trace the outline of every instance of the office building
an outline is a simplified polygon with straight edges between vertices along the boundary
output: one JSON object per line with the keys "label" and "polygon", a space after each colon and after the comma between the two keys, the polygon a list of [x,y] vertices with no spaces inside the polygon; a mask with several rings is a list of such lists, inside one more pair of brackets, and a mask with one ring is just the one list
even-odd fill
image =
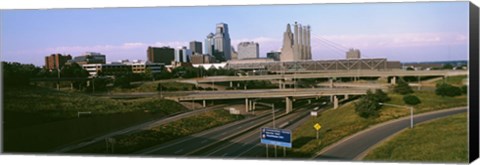
{"label": "office building", "polygon": [[280,61],[281,52],[273,51],[267,53],[267,58],[273,59],[275,61]]}
{"label": "office building", "polygon": [[259,58],[259,44],[254,42],[240,42],[238,45],[238,59],[255,58]]}
{"label": "office building", "polygon": [[284,33],[283,40],[283,44],[281,52],[282,56],[281,57],[281,61],[292,61],[311,60],[312,58],[310,39],[310,26],[303,26],[295,22],[294,26],[294,30],[293,34],[292,31],[290,27],[290,24],[287,24],[287,28],[285,32]]}
{"label": "office building", "polygon": [[89,72],[90,76],[97,76],[99,72],[103,75],[120,75],[130,73],[138,74],[145,73],[146,70],[149,69],[151,73],[160,73],[163,69],[166,66],[162,63],[156,63],[146,62],[139,60],[135,60],[131,61],[127,60],[120,60],[122,61],[108,63],[106,64],[86,64],[82,65],[83,68]]}
{"label": "office building", "polygon": [[74,57],[72,60],[67,61],[67,63],[76,63],[80,65],[89,64],[105,64],[106,62],[106,55],[100,53],[94,52],[87,52],[79,56]]}
{"label": "office building", "polygon": [[175,57],[174,61],[179,62],[185,63],[190,62],[190,57],[192,54],[192,50],[188,49],[185,46],[175,50]]}
{"label": "office building", "polygon": [[361,54],[359,50],[357,49],[349,49],[348,53],[347,51],[346,54],[346,58],[349,59],[359,59],[361,58]]}
{"label": "office building", "polygon": [[53,54],[49,55],[51,56],[46,56],[45,59],[45,69],[51,70],[55,69],[59,69],[63,67],[67,61],[72,59],[72,57],[71,55]]}
{"label": "office building", "polygon": [[214,35],[213,33],[209,33],[207,36],[207,38],[205,40],[205,45],[204,43],[205,49],[204,55],[205,54],[213,55],[214,49]]}
{"label": "office building", "polygon": [[202,43],[198,41],[191,41],[189,44],[190,47],[189,47],[193,54],[202,54],[203,52],[202,47]]}
{"label": "office building", "polygon": [[224,58],[226,60],[230,60],[231,58],[231,42],[229,34],[228,25],[224,23],[218,23],[216,26],[216,30],[215,34],[211,33],[207,35],[207,37],[205,41],[205,53],[208,54]]}
{"label": "office building", "polygon": [[191,55],[191,63],[194,64],[204,64],[213,63],[215,62],[215,58],[209,55],[205,54],[193,54],[195,55]]}
{"label": "office building", "polygon": [[148,47],[147,52],[147,61],[151,63],[157,63],[170,64],[175,58],[175,51],[173,48],[167,47]]}

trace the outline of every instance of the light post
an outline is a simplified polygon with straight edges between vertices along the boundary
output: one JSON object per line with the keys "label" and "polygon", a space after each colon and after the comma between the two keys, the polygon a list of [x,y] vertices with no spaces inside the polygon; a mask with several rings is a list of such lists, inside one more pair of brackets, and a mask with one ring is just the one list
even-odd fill
{"label": "light post", "polygon": [[[273,121],[272,125],[273,123],[273,128],[275,128],[275,112],[274,103],[270,104],[259,102],[255,102],[252,104],[258,104],[271,107],[272,109],[273,119],[272,123]],[[268,159],[268,144],[266,144],[266,156]],[[275,158],[277,156],[276,145],[274,145]]]}
{"label": "light post", "polygon": [[410,128],[413,128],[413,106],[405,106],[392,104],[384,103],[377,103],[380,105],[384,105],[396,107],[405,108],[410,110]]}

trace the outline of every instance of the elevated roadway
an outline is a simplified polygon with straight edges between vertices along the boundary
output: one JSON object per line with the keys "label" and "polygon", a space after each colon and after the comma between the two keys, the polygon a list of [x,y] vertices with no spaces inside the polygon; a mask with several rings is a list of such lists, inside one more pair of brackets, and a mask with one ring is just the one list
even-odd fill
{"label": "elevated roadway", "polygon": [[178,80],[182,82],[193,83],[204,83],[227,82],[245,81],[258,80],[286,80],[299,79],[322,78],[328,78],[363,77],[392,77],[415,76],[440,76],[444,77],[462,75],[468,75],[468,71],[464,70],[443,70],[421,71],[390,70],[389,71],[385,70],[380,71],[374,70],[358,70],[354,71],[353,70],[349,71],[326,72],[316,73],[308,73],[286,74],[264,75],[240,76],[216,76],[200,78],[184,80]]}

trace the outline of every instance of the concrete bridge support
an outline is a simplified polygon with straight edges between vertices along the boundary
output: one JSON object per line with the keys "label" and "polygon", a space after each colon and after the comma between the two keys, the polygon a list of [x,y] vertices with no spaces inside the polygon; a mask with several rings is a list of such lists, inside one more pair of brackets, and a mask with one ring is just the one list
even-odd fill
{"label": "concrete bridge support", "polygon": [[391,81],[389,82],[393,85],[396,85],[396,77],[392,77]]}
{"label": "concrete bridge support", "polygon": [[349,99],[349,95],[347,94],[344,95],[344,100],[348,100]]}
{"label": "concrete bridge support", "polygon": [[339,104],[339,100],[338,100],[337,96],[333,96],[333,105],[334,107],[332,108],[337,109],[339,105],[337,104]]}
{"label": "concrete bridge support", "polygon": [[206,100],[203,100],[203,107],[206,107]]}
{"label": "concrete bridge support", "polygon": [[288,97],[284,98],[287,100],[285,100],[286,106],[286,113],[290,113],[291,112],[293,108],[293,104],[292,97]]}
{"label": "concrete bridge support", "polygon": [[329,81],[329,87],[332,88],[334,87],[333,78],[330,78]]}
{"label": "concrete bridge support", "polygon": [[230,84],[230,88],[234,87],[233,86],[233,82],[231,80],[229,86]]}
{"label": "concrete bridge support", "polygon": [[251,111],[253,108],[253,102],[251,99],[249,102],[249,108],[247,112]]}
{"label": "concrete bridge support", "polygon": [[249,112],[249,99],[247,98],[245,98],[245,112]]}

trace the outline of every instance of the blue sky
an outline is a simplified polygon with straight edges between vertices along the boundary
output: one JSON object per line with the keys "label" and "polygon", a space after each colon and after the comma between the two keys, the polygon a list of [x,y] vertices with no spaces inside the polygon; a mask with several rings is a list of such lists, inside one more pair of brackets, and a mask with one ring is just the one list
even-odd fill
{"label": "blue sky", "polygon": [[[256,6],[181,7],[133,8],[23,10],[1,10],[1,57],[3,61],[14,61],[24,63],[32,63],[38,66],[44,65],[44,57],[53,53],[66,53],[76,56],[87,51],[99,52],[107,55],[107,61],[115,61],[123,59],[146,59],[146,50],[148,46],[169,46],[174,47],[187,46],[189,41],[197,40],[203,42],[207,34],[215,31],[215,24],[221,22],[228,23],[232,44],[236,48],[240,41],[255,41],[260,43],[260,56],[264,57],[266,52],[280,49],[282,45],[282,37],[287,23],[298,22],[312,27],[312,51],[314,60],[346,58],[342,51],[346,48],[358,48],[366,58],[385,58],[407,62],[418,61],[468,60],[468,2],[445,2],[427,3],[380,3],[346,4],[290,5]],[[325,43],[325,39],[341,45],[335,48]]]}

